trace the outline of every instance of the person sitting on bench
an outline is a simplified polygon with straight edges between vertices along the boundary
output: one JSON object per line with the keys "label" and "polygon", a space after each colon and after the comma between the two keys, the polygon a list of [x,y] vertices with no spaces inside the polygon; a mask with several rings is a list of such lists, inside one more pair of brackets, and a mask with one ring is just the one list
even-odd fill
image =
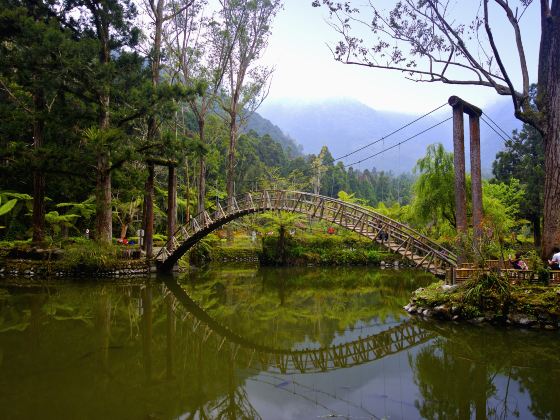
{"label": "person sitting on bench", "polygon": [[510,263],[514,269],[519,270],[528,270],[528,267],[526,263],[521,259],[521,255],[520,253],[516,253],[515,255],[515,259],[510,259]]}

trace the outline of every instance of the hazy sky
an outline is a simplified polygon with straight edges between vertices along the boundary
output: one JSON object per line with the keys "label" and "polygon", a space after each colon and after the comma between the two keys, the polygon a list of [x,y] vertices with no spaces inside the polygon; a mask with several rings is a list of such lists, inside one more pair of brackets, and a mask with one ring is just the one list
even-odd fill
{"label": "hazy sky", "polygon": [[[285,6],[274,21],[269,47],[263,58],[264,62],[276,68],[268,101],[287,98],[296,99],[312,99],[343,96],[356,99],[376,109],[412,113],[418,113],[432,109],[446,101],[448,97],[455,94],[476,105],[483,107],[500,99],[493,89],[469,86],[467,87],[446,85],[439,83],[418,83],[406,80],[402,73],[343,64],[335,62],[326,43],[334,43],[338,36],[325,20],[327,15],[325,8],[313,8],[311,4],[312,0],[284,0]],[[533,5],[524,15],[522,23],[530,27],[525,27],[523,34],[527,57],[530,67],[531,79],[535,80],[539,39],[540,33],[539,26],[538,5]],[[494,35],[499,45],[507,46],[504,50],[511,53],[503,59],[510,62],[516,57],[514,45],[508,46],[512,42],[507,25],[495,25]],[[471,13],[480,3],[474,0],[456,0],[454,6],[457,13]],[[358,0],[355,4],[366,2]]]}

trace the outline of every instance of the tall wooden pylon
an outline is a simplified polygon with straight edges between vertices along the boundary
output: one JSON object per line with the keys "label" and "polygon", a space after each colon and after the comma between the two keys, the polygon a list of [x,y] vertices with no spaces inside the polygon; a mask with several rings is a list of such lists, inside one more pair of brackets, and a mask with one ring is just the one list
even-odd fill
{"label": "tall wooden pylon", "polygon": [[[465,156],[464,143],[464,128],[463,113],[469,114],[471,180],[472,200],[473,226],[475,240],[481,237],[482,228],[482,219],[483,215],[482,206],[482,191],[481,168],[480,141],[480,118],[482,111],[477,107],[467,102],[456,96],[451,96],[448,101],[449,105],[453,108],[453,140],[454,150],[455,184],[456,222],[458,233],[463,234],[467,233],[468,226],[466,208]],[[459,256],[459,260],[463,259]]]}

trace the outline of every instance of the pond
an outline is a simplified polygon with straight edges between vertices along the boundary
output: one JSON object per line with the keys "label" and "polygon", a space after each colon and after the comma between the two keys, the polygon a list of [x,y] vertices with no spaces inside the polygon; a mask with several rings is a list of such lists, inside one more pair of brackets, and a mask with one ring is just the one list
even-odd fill
{"label": "pond", "polygon": [[0,291],[0,419],[162,419],[217,418],[310,419],[336,417],[354,419],[477,418],[560,418],[560,333],[425,321],[411,317],[402,309],[414,289],[436,281],[431,275],[416,271],[395,271],[366,268],[279,268],[223,267],[166,278],[110,281],[49,282],[2,280]]}

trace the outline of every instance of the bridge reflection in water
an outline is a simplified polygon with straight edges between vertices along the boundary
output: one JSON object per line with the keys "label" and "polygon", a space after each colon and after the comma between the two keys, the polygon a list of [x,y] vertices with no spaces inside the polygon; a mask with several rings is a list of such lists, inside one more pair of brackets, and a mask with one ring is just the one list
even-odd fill
{"label": "bridge reflection in water", "polygon": [[246,368],[253,368],[272,371],[284,374],[325,372],[329,370],[351,367],[376,360],[409,349],[436,336],[433,332],[426,331],[410,320],[372,335],[329,347],[310,349],[287,349],[275,348],[255,343],[240,336],[224,325],[215,320],[191,299],[179,284],[169,279],[164,283],[181,305],[183,311],[183,320],[190,317],[193,321],[192,326],[192,332],[198,334],[205,343],[211,339],[218,352],[227,347],[227,354],[232,355],[234,361]]}

